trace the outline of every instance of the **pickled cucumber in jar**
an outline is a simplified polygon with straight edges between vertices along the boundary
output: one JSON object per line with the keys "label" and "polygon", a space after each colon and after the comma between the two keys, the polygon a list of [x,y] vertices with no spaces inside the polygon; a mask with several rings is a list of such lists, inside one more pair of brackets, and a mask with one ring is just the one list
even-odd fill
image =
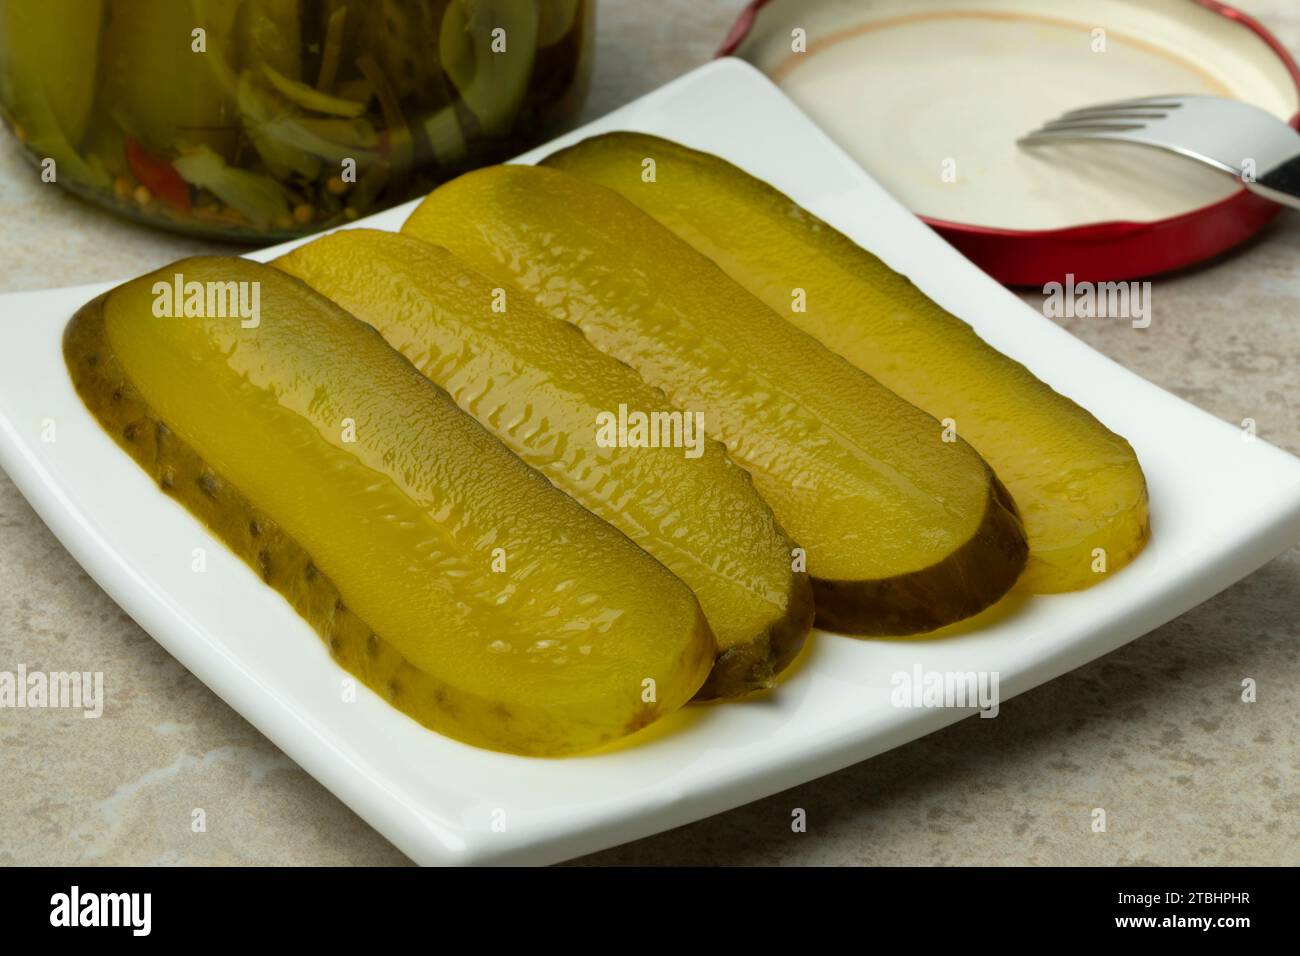
{"label": "pickled cucumber in jar", "polygon": [[586,94],[594,27],[595,0],[0,0],[0,114],[40,171],[52,167],[54,181],[128,216],[181,231],[261,243],[329,228],[419,195],[471,168],[504,160],[534,145],[574,118]]}

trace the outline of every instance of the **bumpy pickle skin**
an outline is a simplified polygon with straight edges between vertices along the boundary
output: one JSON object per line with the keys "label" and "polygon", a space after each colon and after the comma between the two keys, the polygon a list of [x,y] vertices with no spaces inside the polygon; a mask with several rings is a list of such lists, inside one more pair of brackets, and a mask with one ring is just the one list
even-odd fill
{"label": "bumpy pickle skin", "polygon": [[[202,258],[183,261],[119,287],[79,311],[64,334],[65,357],[77,391],[109,434],[172,496],[186,506],[287,599],[323,637],[335,659],[396,707],[436,731],[477,746],[519,754],[553,756],[589,750],[636,730],[687,702],[705,680],[714,655],[713,638],[690,589],[628,539],[580,507],[510,453],[365,325],[284,273],[246,261]],[[260,282],[260,325],[244,329],[237,318],[155,318],[153,285],[180,273],[188,282]]]}
{"label": "bumpy pickle skin", "polygon": [[369,325],[524,461],[594,513],[618,528],[692,587],[717,638],[718,659],[700,697],[732,697],[768,687],[800,650],[813,621],[813,599],[807,575],[793,571],[793,547],[745,472],[729,460],[721,443],[701,436],[693,447],[612,447],[601,441],[598,421],[622,406],[637,412],[683,415],[629,367],[594,348],[570,325],[546,314],[523,296],[498,296],[495,284],[442,249],[407,235],[356,228],[321,237],[274,262]]}
{"label": "bumpy pickle skin", "polygon": [[[546,158],[544,164],[619,191],[721,267],[732,278],[794,323],[910,402],[940,419],[949,418],[994,469],[1017,503],[1029,543],[1029,560],[1016,590],[1032,593],[1064,592],[1089,587],[1124,567],[1141,551],[1150,535],[1146,481],[1133,448],[1080,406],[1051,389],[1021,365],[987,345],[971,327],[928,298],[907,279],[775,189],[721,159],[657,137],[621,132],[591,138]],[[796,285],[807,290],[807,311],[792,314],[788,291]],[[640,176],[646,158],[656,160],[656,183],[646,184]]]}
{"label": "bumpy pickle skin", "polygon": [[437,189],[413,213],[402,230],[438,244],[506,287],[520,289],[551,314],[577,325],[595,346],[632,366],[679,408],[702,411],[713,433],[751,474],[782,526],[805,551],[820,625],[849,633],[897,635],[930,630],[979,612],[1007,591],[1024,565],[1025,545],[1013,505],[980,457],[962,440],[945,441],[942,426],[773,313],[704,258],[617,193],[552,170],[522,166],[499,166],[473,172]]}

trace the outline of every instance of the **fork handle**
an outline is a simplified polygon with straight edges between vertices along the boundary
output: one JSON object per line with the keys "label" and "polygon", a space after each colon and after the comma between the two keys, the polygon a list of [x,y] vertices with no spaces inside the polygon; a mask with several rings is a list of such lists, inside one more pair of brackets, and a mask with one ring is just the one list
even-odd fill
{"label": "fork handle", "polygon": [[1300,153],[1267,170],[1253,182],[1243,181],[1244,185],[1251,191],[1280,204],[1300,209]]}

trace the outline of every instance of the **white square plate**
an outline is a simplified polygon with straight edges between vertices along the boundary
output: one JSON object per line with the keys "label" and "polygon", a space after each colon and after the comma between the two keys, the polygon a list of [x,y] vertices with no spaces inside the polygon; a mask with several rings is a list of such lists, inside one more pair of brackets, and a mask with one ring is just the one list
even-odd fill
{"label": "white square plate", "polygon": [[[932,641],[870,641],[818,634],[806,660],[769,699],[689,709],[637,744],[587,757],[553,760],[520,758],[474,749],[425,730],[364,689],[353,704],[340,701],[341,672],[309,626],[179,505],[163,495],[92,419],[73,391],[61,357],[61,333],[71,314],[106,284],[0,297],[6,346],[0,357],[0,463],[61,541],[103,588],[177,659],[405,853],[420,863],[549,863],[648,835],[767,795],[880,753],[971,714],[970,710],[902,709],[890,705],[891,675],[900,671],[997,671],[1004,700],[1109,652],[1210,597],[1300,540],[1300,461],[1213,418],[1127,372],[1036,313],[969,263],[881,189],[757,71],[736,60],[715,61],[593,124],[521,158],[525,162],[599,131],[627,129],[656,133],[726,157],[772,183],[913,278],[923,289],[1055,388],[1083,404],[1135,446],[1149,480],[1154,534],[1148,549],[1127,569],[1085,593],[1031,599],[1012,613],[955,637]],[[407,204],[357,224],[396,229],[415,204]],[[206,574],[190,570],[194,547],[209,551]],[[47,420],[54,421],[57,441],[41,441]],[[253,256],[266,261],[285,249],[281,246]]]}

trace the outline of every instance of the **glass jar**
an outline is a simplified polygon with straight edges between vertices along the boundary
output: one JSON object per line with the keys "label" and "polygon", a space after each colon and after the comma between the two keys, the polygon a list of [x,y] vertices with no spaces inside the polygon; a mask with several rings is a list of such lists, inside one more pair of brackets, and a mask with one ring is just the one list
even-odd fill
{"label": "glass jar", "polygon": [[328,228],[412,198],[467,169],[504,160],[539,142],[580,110],[589,80],[596,0],[0,0],[0,112],[44,178],[138,220],[181,231],[261,243]]}

